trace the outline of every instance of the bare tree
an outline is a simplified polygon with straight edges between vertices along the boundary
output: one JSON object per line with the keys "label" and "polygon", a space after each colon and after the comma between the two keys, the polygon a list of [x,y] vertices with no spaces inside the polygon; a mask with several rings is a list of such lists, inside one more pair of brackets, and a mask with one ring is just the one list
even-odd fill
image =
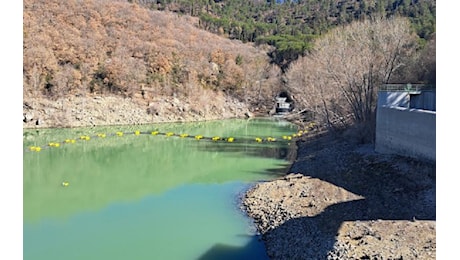
{"label": "bare tree", "polygon": [[305,108],[315,112],[319,115],[319,119],[330,126],[343,121],[347,116],[351,116],[356,123],[372,126],[375,116],[374,112],[376,104],[376,94],[379,85],[390,81],[395,72],[403,68],[405,58],[410,56],[416,49],[416,37],[411,31],[409,23],[405,18],[393,18],[391,19],[376,19],[353,23],[343,28],[336,28],[315,42],[315,47],[312,53],[292,64],[287,74],[288,84],[292,92],[296,94],[298,100]]}
{"label": "bare tree", "polygon": [[403,70],[397,71],[391,81],[394,83],[407,82],[419,83],[430,84],[436,84],[436,36],[434,33],[432,37],[427,41],[423,48],[419,49],[416,54],[407,59],[406,64],[408,65]]}
{"label": "bare tree", "polygon": [[35,97],[39,96],[40,91],[40,87],[42,86],[44,81],[44,77],[40,74],[41,72],[37,65],[35,63],[32,68],[28,73],[27,77],[28,79],[28,83],[31,88],[32,89],[23,88],[24,92],[24,97]]}

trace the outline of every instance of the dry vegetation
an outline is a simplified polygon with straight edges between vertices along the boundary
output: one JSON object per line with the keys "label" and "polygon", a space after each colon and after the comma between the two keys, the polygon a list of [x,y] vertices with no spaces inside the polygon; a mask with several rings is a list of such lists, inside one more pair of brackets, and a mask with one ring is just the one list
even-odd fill
{"label": "dry vegetation", "polygon": [[286,75],[290,92],[294,94],[299,106],[315,114],[315,119],[322,122],[330,127],[340,126],[352,122],[364,127],[362,132],[365,138],[372,140],[374,130],[372,126],[375,119],[375,109],[377,101],[377,89],[383,83],[405,83],[410,82],[414,83],[435,81],[435,52],[434,54],[435,39],[431,40],[424,49],[420,48],[415,34],[410,26],[409,22],[406,18],[378,19],[353,22],[348,26],[334,29],[322,37],[316,40],[313,50],[306,56],[292,63]]}
{"label": "dry vegetation", "polygon": [[[65,98],[71,96],[114,95],[133,98],[147,103],[160,96],[174,96],[191,102],[198,106],[211,99],[218,92],[255,104],[272,98],[276,93],[279,78],[277,68],[269,64],[266,51],[238,41],[232,41],[196,28],[197,19],[166,12],[152,11],[126,1],[90,0],[71,0],[67,1],[47,0],[25,0],[23,12],[24,35],[23,54],[23,92],[24,100],[40,97],[51,99]],[[258,97],[253,99],[246,97]]]}
{"label": "dry vegetation", "polygon": [[65,1],[25,0],[23,15],[24,50],[23,55],[23,90],[25,114],[37,109],[36,104],[43,104],[42,100],[69,100],[74,97],[116,96],[125,102],[135,102],[150,115],[156,115],[161,108],[151,104],[160,104],[159,100],[175,98],[187,105],[186,109],[196,115],[227,108],[239,101],[252,110],[267,111],[273,107],[273,98],[281,91],[286,91],[293,97],[297,111],[306,111],[299,122],[313,120],[332,128],[358,123],[365,142],[373,139],[373,123],[377,89],[380,84],[388,82],[435,83],[435,35],[423,49],[408,21],[403,18],[362,20],[333,30],[317,39],[311,52],[293,62],[284,75],[278,66],[271,64],[267,54],[272,50],[267,46],[256,46],[225,38],[197,28],[198,18],[165,11],[156,11],[145,8],[138,4],[120,0],[73,0]]}

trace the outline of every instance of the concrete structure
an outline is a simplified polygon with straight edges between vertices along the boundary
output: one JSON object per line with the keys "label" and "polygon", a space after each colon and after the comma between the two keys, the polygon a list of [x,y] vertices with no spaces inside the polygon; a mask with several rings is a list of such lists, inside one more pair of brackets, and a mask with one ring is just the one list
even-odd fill
{"label": "concrete structure", "polygon": [[284,91],[280,93],[275,98],[275,110],[276,114],[285,114],[291,112],[293,108],[293,101],[292,99],[286,91]]}
{"label": "concrete structure", "polygon": [[290,103],[286,102],[286,98],[284,97],[277,97],[276,100],[276,113],[286,113],[290,111]]}
{"label": "concrete structure", "polygon": [[378,99],[376,121],[376,136],[375,151],[382,153],[390,153],[434,161],[436,160],[436,115],[435,88],[430,86],[420,85],[409,85],[385,85],[381,87],[378,93]]}

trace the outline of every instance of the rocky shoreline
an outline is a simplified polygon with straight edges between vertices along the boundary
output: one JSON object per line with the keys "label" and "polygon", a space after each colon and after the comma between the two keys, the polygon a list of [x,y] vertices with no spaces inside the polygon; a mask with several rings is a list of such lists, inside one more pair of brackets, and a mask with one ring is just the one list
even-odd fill
{"label": "rocky shoreline", "polygon": [[268,256],[272,259],[436,259],[436,198],[435,163],[418,161],[410,158],[375,153],[372,146],[360,144],[351,139],[334,136],[322,136],[317,138],[305,137],[297,141],[297,157],[286,176],[276,180],[257,184],[248,191],[242,201],[242,207],[254,221],[266,246]]}
{"label": "rocky shoreline", "polygon": [[168,122],[186,122],[248,117],[250,114],[248,106],[242,102],[219,95],[217,95],[203,105],[192,101],[186,101],[173,97],[157,97],[147,102],[141,98],[135,99],[116,96],[96,96],[88,97],[78,96],[61,98],[54,100],[39,98],[28,98],[23,100],[23,128],[44,128],[59,127],[63,128],[72,127],[85,127],[115,125],[135,125]]}

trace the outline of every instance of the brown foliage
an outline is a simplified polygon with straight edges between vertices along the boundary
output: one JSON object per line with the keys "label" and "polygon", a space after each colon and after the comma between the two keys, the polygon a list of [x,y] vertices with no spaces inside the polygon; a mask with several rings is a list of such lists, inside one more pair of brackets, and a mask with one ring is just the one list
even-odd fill
{"label": "brown foliage", "polygon": [[[191,96],[189,92],[210,94],[202,88],[226,92],[242,99],[243,92],[237,90],[243,87],[250,90],[255,86],[255,82],[263,77],[269,61],[266,52],[249,45],[223,38],[195,27],[196,19],[167,12],[153,11],[125,1],[89,0],[71,0],[67,1],[49,0],[25,0],[23,12],[24,30],[24,51],[23,78],[24,98],[39,95],[60,97],[93,93],[119,94],[125,96],[136,96],[142,92],[144,98],[155,95],[168,95]],[[235,64],[238,56],[243,62]],[[217,72],[212,67],[217,64]],[[273,97],[263,96],[268,99]]]}

